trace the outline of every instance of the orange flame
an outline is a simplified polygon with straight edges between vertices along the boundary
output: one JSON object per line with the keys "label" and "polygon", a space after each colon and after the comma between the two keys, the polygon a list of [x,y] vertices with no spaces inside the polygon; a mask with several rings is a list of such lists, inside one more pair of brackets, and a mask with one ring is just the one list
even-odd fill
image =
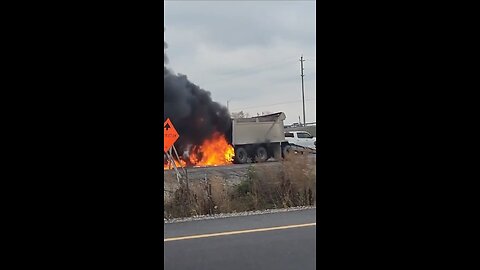
{"label": "orange flame", "polygon": [[189,157],[191,163],[197,166],[210,166],[227,165],[232,163],[234,155],[234,148],[227,141],[224,136],[218,133],[214,133],[212,138],[205,140],[202,145],[198,147],[194,147]]}
{"label": "orange flame", "polygon": [[[186,162],[182,160],[181,159],[179,163],[176,159],[175,161],[175,165],[177,168],[180,167],[184,167],[186,166]],[[168,163],[169,162],[165,163],[164,164],[164,170],[166,170],[173,169],[173,165]]]}
{"label": "orange flame", "polygon": [[[227,165],[232,164],[234,155],[234,149],[232,145],[229,144],[223,134],[218,133],[214,133],[211,138],[204,141],[202,145],[193,147],[190,152],[189,158],[189,162],[195,166],[212,166]],[[183,161],[177,162],[176,160],[175,164],[179,167],[184,167],[187,163]],[[164,170],[172,168],[168,164],[164,164]]]}

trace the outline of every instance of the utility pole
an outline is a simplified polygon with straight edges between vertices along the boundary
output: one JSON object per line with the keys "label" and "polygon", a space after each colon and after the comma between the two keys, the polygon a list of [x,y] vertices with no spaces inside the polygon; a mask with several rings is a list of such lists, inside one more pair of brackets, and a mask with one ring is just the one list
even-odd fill
{"label": "utility pole", "polygon": [[227,100],[227,110],[229,110],[229,102],[232,100]]}
{"label": "utility pole", "polygon": [[303,54],[300,59],[301,65],[301,76],[302,88],[302,92],[303,110],[303,114],[304,126],[306,126],[305,110],[305,106],[304,89],[304,75],[303,70],[304,72],[303,63],[306,60],[303,60]]}

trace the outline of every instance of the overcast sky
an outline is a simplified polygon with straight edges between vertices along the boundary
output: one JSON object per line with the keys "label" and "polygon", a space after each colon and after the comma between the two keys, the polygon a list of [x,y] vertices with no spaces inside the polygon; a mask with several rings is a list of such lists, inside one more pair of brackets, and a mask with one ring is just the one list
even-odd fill
{"label": "overcast sky", "polygon": [[300,55],[304,55],[304,72],[306,115],[307,122],[316,122],[316,50],[315,1],[165,1],[165,27],[164,38],[168,45],[167,54],[169,61],[167,67],[177,73],[185,74],[191,81],[212,94],[212,99],[226,106],[228,99],[230,112],[244,111],[253,116],[265,111],[272,112],[284,111],[287,117],[285,124],[291,124],[298,121],[299,115],[303,122],[300,68]]}

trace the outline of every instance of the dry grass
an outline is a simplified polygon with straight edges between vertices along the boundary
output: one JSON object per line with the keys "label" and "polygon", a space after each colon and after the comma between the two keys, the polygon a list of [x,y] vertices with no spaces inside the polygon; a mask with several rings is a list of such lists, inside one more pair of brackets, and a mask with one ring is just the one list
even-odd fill
{"label": "dry grass", "polygon": [[306,156],[298,155],[292,155],[283,161],[282,169],[273,169],[269,167],[261,167],[251,166],[248,170],[243,181],[237,186],[228,186],[225,180],[217,176],[193,183],[188,186],[181,186],[174,192],[174,196],[164,201],[166,218],[183,217],[234,212],[313,205],[316,203],[316,168],[314,164],[309,164],[309,160]]}

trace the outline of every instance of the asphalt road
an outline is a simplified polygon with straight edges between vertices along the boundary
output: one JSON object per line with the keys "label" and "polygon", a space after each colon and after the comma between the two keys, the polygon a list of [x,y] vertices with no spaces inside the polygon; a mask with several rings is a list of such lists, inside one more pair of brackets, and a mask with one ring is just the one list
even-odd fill
{"label": "asphalt road", "polygon": [[257,269],[274,270],[290,269],[294,270],[301,269],[315,269],[316,261],[316,209],[307,209],[287,212],[248,216],[223,218],[219,219],[194,221],[179,223],[165,224],[164,231],[164,269],[181,270],[186,269],[207,270],[226,269],[237,270]]}

